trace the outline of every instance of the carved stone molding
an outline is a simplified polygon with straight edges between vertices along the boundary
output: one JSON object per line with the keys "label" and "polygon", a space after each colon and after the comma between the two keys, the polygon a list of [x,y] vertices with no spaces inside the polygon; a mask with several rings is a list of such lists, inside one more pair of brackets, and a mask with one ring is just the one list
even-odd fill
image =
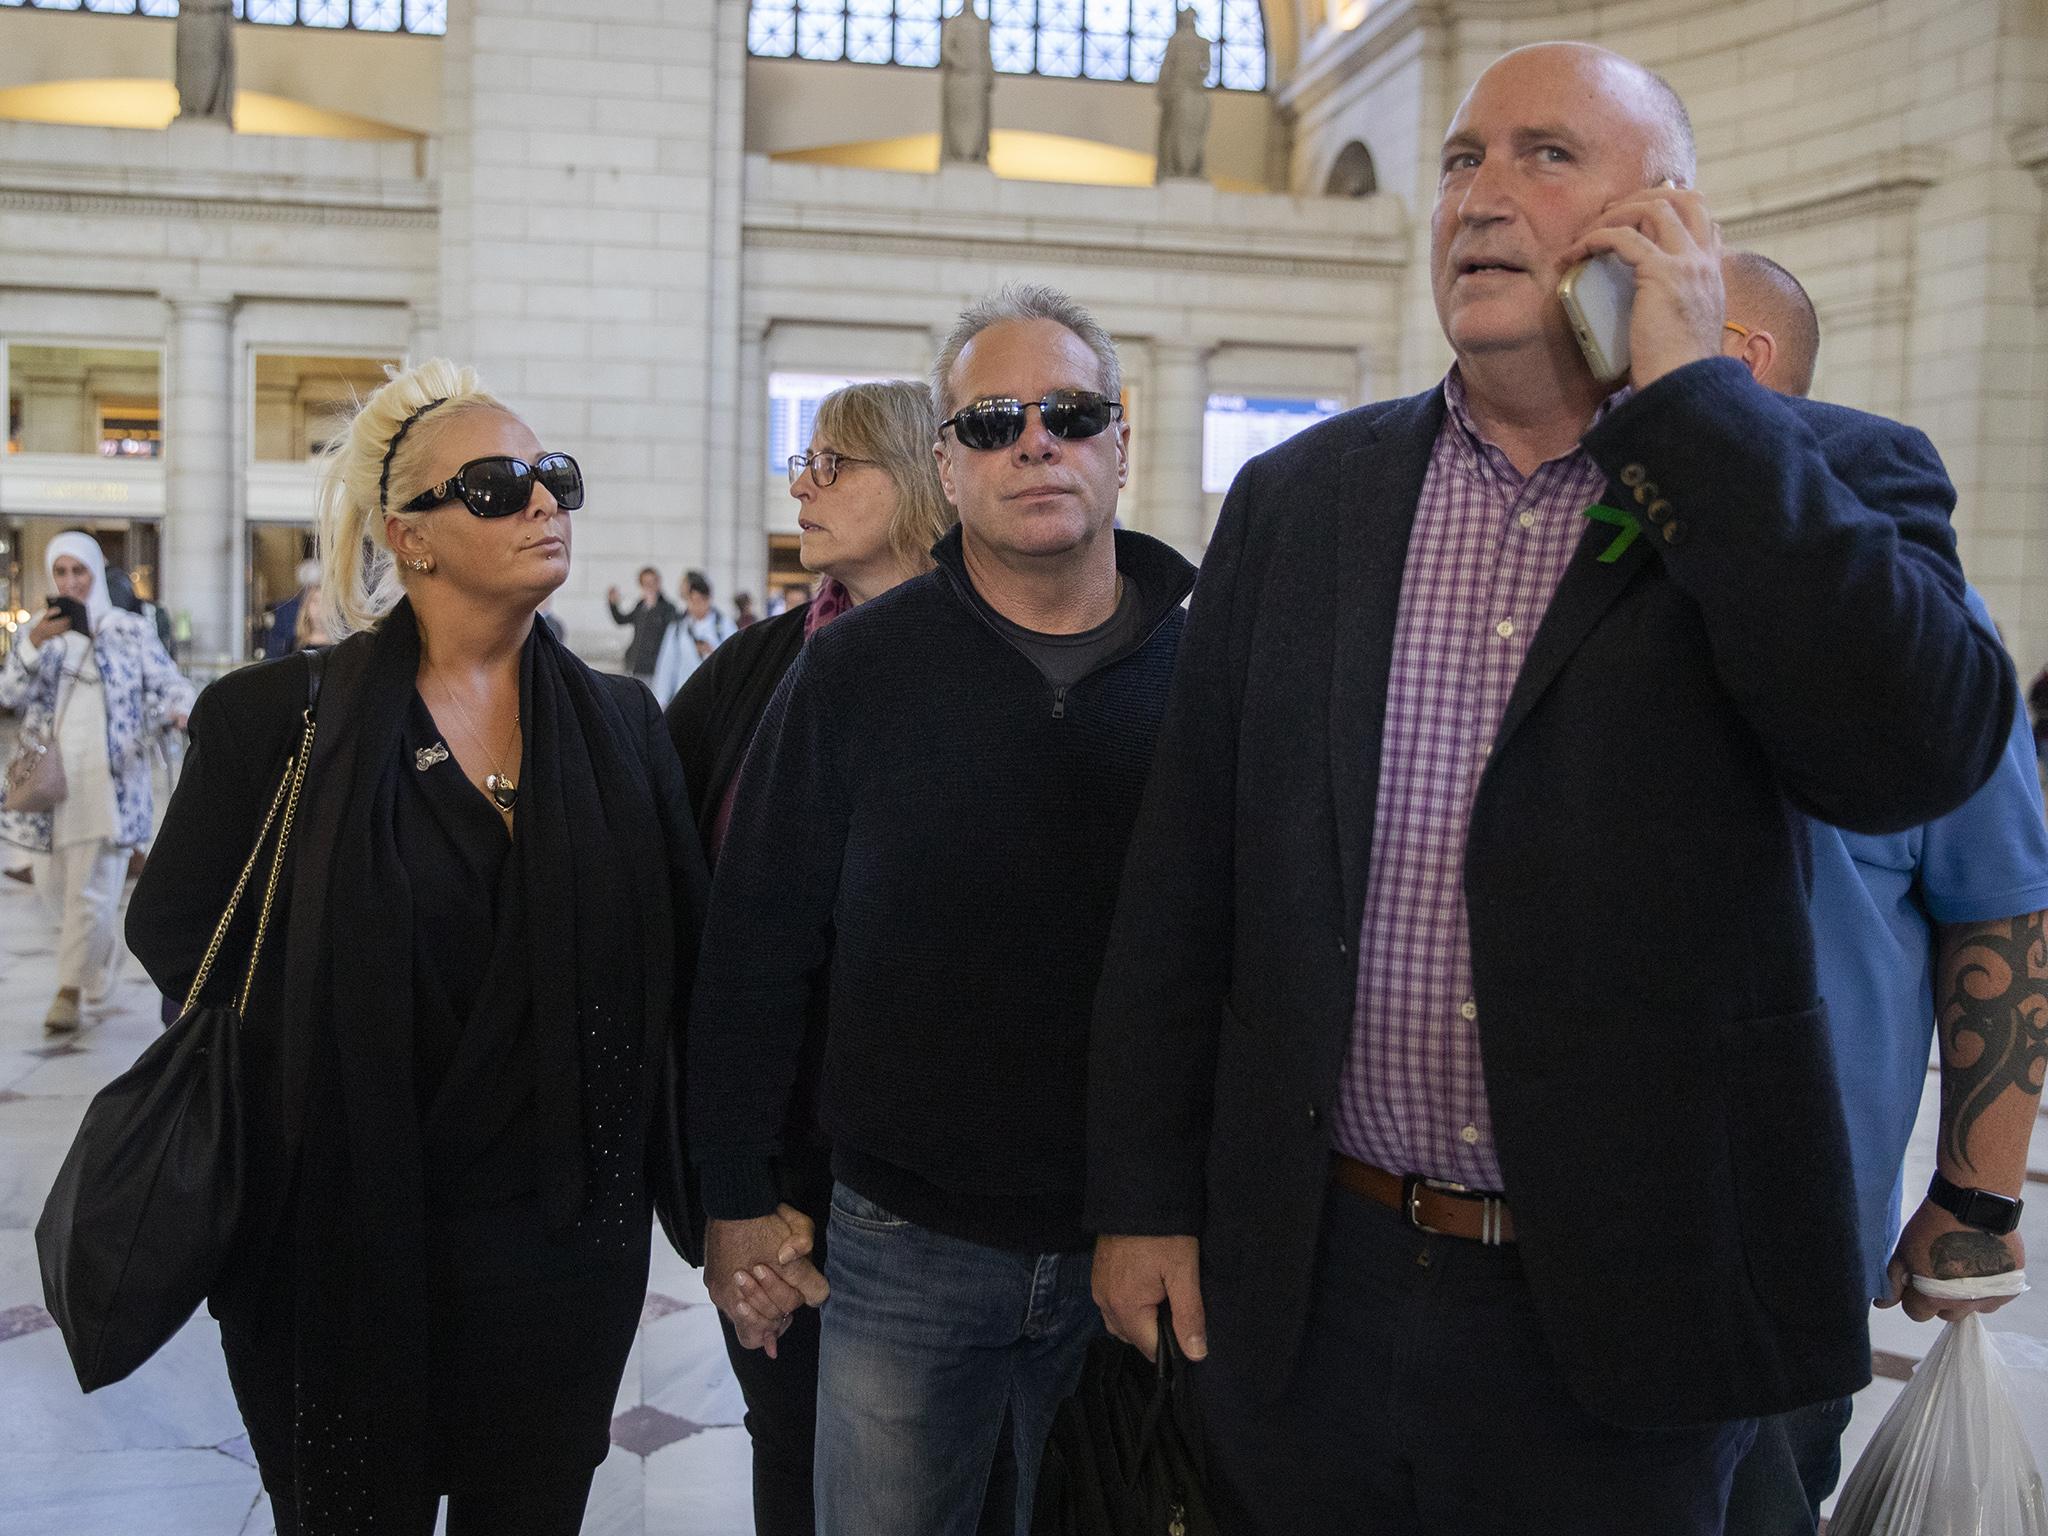
{"label": "carved stone molding", "polygon": [[1879,151],[1814,171],[1803,172],[1754,186],[1743,195],[1715,199],[1714,211],[1726,235],[1738,243],[1816,226],[1911,210],[1941,177],[1946,159],[1939,150],[1911,145],[1902,149]]}
{"label": "carved stone molding", "polygon": [[436,208],[399,208],[337,203],[109,194],[42,190],[0,184],[0,210],[91,217],[137,217],[153,219],[335,226],[431,231],[439,224]]}
{"label": "carved stone molding", "polygon": [[964,237],[956,234],[874,233],[849,229],[819,230],[750,222],[744,236],[749,251],[779,250],[889,256],[974,263],[1027,261],[1038,265],[1050,260],[1064,265],[1268,277],[1324,279],[1351,282],[1389,276],[1406,266],[1406,250],[1364,251],[1352,258],[1184,250],[1120,243],[1079,243],[1047,238],[1043,232]]}

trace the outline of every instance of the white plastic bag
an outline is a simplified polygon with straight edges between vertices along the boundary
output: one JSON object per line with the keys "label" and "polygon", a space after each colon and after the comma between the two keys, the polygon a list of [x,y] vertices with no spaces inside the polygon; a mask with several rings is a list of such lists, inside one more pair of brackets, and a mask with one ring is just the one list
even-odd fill
{"label": "white plastic bag", "polygon": [[[2005,1379],[2006,1371],[1978,1315],[1972,1314],[1947,1326],[1881,1424],[1845,1484],[1829,1529],[1830,1536],[2048,1536],[2048,1504],[2042,1477]],[[2019,1275],[2005,1275],[1988,1282],[1933,1282],[1914,1277],[1916,1289],[1951,1300],[2017,1292]]]}

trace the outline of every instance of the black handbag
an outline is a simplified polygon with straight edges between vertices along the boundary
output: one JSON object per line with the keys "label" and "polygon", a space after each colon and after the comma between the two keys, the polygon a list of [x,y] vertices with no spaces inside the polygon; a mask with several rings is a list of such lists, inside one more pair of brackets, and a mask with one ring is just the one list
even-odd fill
{"label": "black handbag", "polygon": [[[289,762],[177,1019],[127,1070],[93,1097],[34,1230],[47,1307],[62,1333],[80,1385],[87,1392],[128,1377],[178,1331],[212,1290],[232,1249],[246,1201],[248,1180],[240,1038],[314,738],[321,659],[312,653],[300,746]],[[200,1007],[197,1002],[274,829],[276,834],[248,965],[236,1003]]]}
{"label": "black handbag", "polygon": [[1159,1345],[1156,1365],[1128,1344],[1106,1336],[1091,1344],[1076,1392],[1058,1408],[1043,1456],[1033,1505],[1032,1536],[1214,1536],[1218,1529],[1207,1493],[1200,1417],[1187,1362],[1173,1333],[1167,1306],[1159,1307]]}

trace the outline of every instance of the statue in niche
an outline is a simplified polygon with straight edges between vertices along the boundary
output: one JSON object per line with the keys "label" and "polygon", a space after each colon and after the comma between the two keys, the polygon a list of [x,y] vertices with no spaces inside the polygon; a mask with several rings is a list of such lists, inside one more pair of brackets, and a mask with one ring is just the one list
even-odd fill
{"label": "statue in niche", "polygon": [[941,161],[984,165],[988,162],[994,69],[992,64],[990,23],[974,13],[972,0],[962,0],[961,10],[942,23],[940,64],[942,103]]}
{"label": "statue in niche", "polygon": [[175,25],[175,84],[179,94],[179,119],[216,120],[231,125],[235,92],[232,0],[182,0]]}
{"label": "statue in niche", "polygon": [[1200,178],[1204,175],[1210,114],[1207,81],[1211,65],[1211,43],[1198,32],[1194,12],[1184,9],[1178,13],[1176,29],[1163,54],[1156,85],[1160,109],[1156,178]]}

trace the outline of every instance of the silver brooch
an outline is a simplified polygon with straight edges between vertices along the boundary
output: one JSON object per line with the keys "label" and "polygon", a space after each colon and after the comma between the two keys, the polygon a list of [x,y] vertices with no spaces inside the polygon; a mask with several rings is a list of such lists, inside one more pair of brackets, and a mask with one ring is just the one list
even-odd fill
{"label": "silver brooch", "polygon": [[415,760],[417,770],[423,772],[437,764],[449,760],[450,753],[444,744],[438,741],[431,746],[416,749]]}

